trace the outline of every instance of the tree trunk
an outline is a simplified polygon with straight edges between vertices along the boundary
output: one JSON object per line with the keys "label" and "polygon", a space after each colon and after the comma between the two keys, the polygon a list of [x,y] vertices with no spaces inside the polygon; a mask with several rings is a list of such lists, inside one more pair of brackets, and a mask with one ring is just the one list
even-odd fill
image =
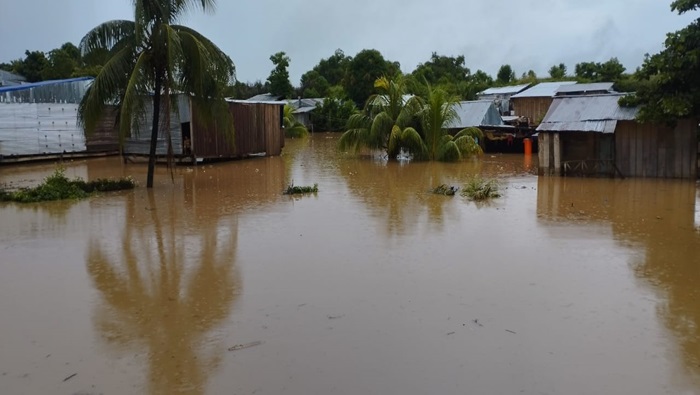
{"label": "tree trunk", "polygon": [[157,71],[155,78],[155,87],[153,101],[153,117],[152,132],[150,144],[148,169],[147,178],[147,188],[152,188],[156,161],[156,151],[159,128],[160,105],[162,82],[162,73]]}

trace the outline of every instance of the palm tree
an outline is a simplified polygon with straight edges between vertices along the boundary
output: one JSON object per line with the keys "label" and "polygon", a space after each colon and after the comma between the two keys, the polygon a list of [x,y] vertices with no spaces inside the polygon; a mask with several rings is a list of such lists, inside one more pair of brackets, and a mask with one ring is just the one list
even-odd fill
{"label": "palm tree", "polygon": [[468,156],[483,153],[477,141],[484,136],[478,128],[467,128],[459,131],[454,137],[448,133],[448,127],[458,119],[456,108],[459,104],[458,99],[440,88],[433,88],[428,84],[427,89],[427,98],[423,110],[420,114],[421,122],[421,133],[423,145],[421,149],[425,158],[429,160],[450,161],[455,161]]}
{"label": "palm tree", "polygon": [[180,92],[190,95],[192,107],[208,126],[212,127],[230,137],[233,132],[233,124],[224,97],[224,90],[233,79],[235,68],[230,58],[208,39],[193,29],[176,24],[186,11],[198,8],[205,12],[214,9],[215,0],[134,0],[134,21],[116,20],[106,22],[94,28],[81,40],[80,47],[83,56],[98,51],[108,51],[109,59],[99,72],[80,104],[78,116],[87,133],[93,131],[99,122],[107,104],[116,104],[119,110],[117,122],[121,141],[139,128],[139,122],[146,117],[150,107],[145,103],[152,99],[152,116],[147,187],[152,188],[159,128],[164,130],[167,140],[169,154],[172,149],[169,133],[170,107],[177,111],[170,93]]}
{"label": "palm tree", "polygon": [[300,138],[307,137],[309,133],[305,125],[297,120],[294,116],[293,112],[294,110],[291,106],[287,104],[284,108],[284,116],[283,121],[285,132],[285,137],[290,138]]}
{"label": "palm tree", "polygon": [[423,90],[427,92],[425,100],[415,96],[406,99],[406,88],[403,79],[390,80],[381,77],[374,83],[379,93],[369,99],[364,112],[351,116],[348,122],[347,130],[339,140],[339,149],[357,151],[364,148],[385,150],[389,158],[394,158],[402,149],[408,151],[417,160],[454,161],[483,152],[476,141],[484,136],[478,128],[468,128],[460,131],[454,136],[450,135],[447,128],[459,117],[455,109],[459,102],[456,97],[439,88],[433,88],[427,83]]}
{"label": "palm tree", "polygon": [[339,141],[339,148],[344,151],[348,150],[357,152],[364,148],[381,150],[385,151],[389,158],[396,157],[402,148],[413,148],[420,147],[420,136],[414,126],[418,125],[416,115],[422,107],[421,99],[414,96],[407,98],[404,80],[400,77],[393,80],[383,77],[376,80],[374,84],[379,93],[374,95],[369,98],[363,112],[352,115],[348,121],[347,130],[341,137]]}

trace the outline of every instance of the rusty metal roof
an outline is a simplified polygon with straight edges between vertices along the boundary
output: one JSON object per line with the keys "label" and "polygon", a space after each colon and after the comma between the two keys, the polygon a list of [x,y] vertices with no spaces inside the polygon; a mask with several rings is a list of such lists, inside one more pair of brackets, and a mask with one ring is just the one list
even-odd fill
{"label": "rusty metal roof", "polygon": [[604,95],[568,96],[555,97],[549,109],[537,131],[556,131],[561,132],[572,131],[585,132],[614,133],[617,121],[628,120],[635,120],[639,108],[622,107],[617,103],[624,94],[606,94]]}
{"label": "rusty metal roof", "polygon": [[577,83],[574,81],[560,81],[558,82],[546,82],[540,83],[526,90],[511,97],[515,99],[520,98],[548,97],[554,97],[557,91],[561,86],[568,85],[573,85]]}

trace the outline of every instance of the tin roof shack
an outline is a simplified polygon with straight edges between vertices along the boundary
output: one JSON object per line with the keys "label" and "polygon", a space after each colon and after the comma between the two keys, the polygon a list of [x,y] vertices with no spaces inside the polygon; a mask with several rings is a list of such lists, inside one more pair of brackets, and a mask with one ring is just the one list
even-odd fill
{"label": "tin roof shack", "polygon": [[477,94],[478,100],[486,100],[494,102],[501,115],[510,116],[512,108],[510,100],[512,96],[521,92],[528,88],[530,83],[512,86],[498,87],[490,88]]}
{"label": "tin roof shack", "polygon": [[293,109],[293,114],[296,121],[301,123],[311,131],[313,131],[313,124],[311,120],[311,113],[319,106],[323,104],[324,98],[314,98],[300,99],[302,98],[295,100],[289,100],[288,103]]}
{"label": "tin roof shack", "polygon": [[514,115],[522,118],[526,118],[528,125],[535,127],[541,122],[547,112],[558,89],[563,86],[577,84],[573,81],[562,81],[560,82],[548,82],[540,83],[511,97],[511,101],[514,109]]}
{"label": "tin roof shack", "polygon": [[93,78],[84,78],[47,81],[17,85],[0,86],[0,156],[3,162],[12,162],[47,159],[67,156],[82,156],[97,153],[118,151],[118,136],[107,116],[95,133],[85,136],[84,130],[77,122],[78,106]]}
{"label": "tin roof shack", "polygon": [[637,108],[622,107],[617,103],[623,94],[557,97],[537,130],[539,134],[539,152],[540,174],[598,175],[633,177],[697,178],[697,122],[693,120],[682,120],[673,127],[651,123],[636,122]]}
{"label": "tin roof shack", "polygon": [[[206,161],[242,158],[253,155],[278,156],[284,144],[284,133],[282,128],[283,110],[285,102],[279,101],[266,102],[262,101],[228,100],[228,106],[233,118],[235,132],[233,141],[212,127],[207,127],[200,116],[192,108],[188,95],[180,94],[175,98],[171,107],[168,130],[164,121],[161,122],[156,148],[156,155],[163,158],[169,154],[167,134],[170,136],[171,152],[173,156],[182,160],[186,158],[199,161]],[[152,104],[148,104],[145,113],[147,118],[135,123],[132,136],[125,141],[124,156],[148,156],[151,130],[149,120],[152,115]]]}

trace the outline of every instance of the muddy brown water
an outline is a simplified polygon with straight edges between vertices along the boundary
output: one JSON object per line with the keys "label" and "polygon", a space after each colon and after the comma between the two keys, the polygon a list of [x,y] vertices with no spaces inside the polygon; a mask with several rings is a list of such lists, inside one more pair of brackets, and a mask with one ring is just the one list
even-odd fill
{"label": "muddy brown water", "polygon": [[[28,205],[0,204],[0,394],[695,394],[700,394],[700,208],[697,183],[677,181],[537,178],[536,159],[515,155],[492,155],[459,164],[389,163],[340,155],[334,150],[336,136],[323,134],[304,141],[288,141],[283,156],[177,169],[172,180],[166,169],[158,169],[156,188],[106,194],[82,201]],[[475,204],[463,198],[428,195],[427,189],[442,183],[460,185],[475,174],[499,178],[504,196],[488,204]],[[88,178],[131,175],[144,185],[145,167],[110,158],[66,163],[68,175]],[[53,164],[0,168],[0,184],[30,185],[53,171]],[[298,185],[319,184],[319,194],[296,198],[280,195],[291,180]]]}

